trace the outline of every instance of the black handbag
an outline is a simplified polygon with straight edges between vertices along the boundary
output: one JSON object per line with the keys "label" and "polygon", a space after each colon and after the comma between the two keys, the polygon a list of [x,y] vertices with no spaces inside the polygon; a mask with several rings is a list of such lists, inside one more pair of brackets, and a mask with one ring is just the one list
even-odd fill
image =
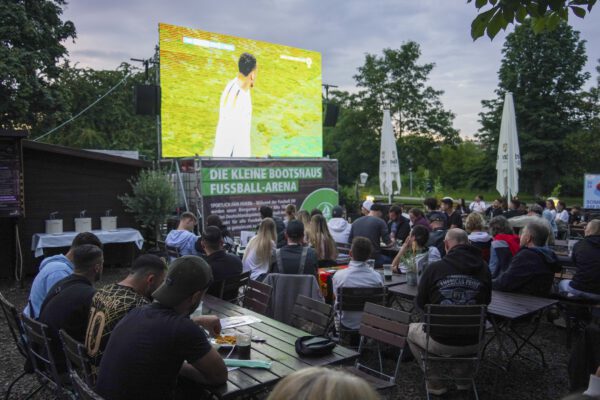
{"label": "black handbag", "polygon": [[298,354],[302,356],[321,356],[329,354],[332,352],[336,345],[334,341],[327,337],[321,336],[305,336],[297,339],[295,343],[295,349]]}

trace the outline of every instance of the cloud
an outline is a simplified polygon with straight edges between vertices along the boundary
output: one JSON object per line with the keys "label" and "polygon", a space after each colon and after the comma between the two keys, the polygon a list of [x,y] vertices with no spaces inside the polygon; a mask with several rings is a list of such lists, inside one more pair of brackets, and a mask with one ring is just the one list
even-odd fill
{"label": "cloud", "polygon": [[[323,81],[350,90],[355,86],[353,78],[366,53],[380,53],[384,47],[397,48],[404,42],[413,40],[421,45],[422,55],[421,62],[434,62],[436,66],[430,76],[429,85],[444,92],[441,98],[445,107],[456,113],[455,126],[463,135],[471,136],[479,129],[478,114],[481,110],[481,100],[493,98],[505,34],[501,33],[492,41],[482,37],[474,43],[470,37],[470,24],[477,11],[471,3],[432,0],[409,1],[375,0],[368,2],[361,0],[293,0],[215,1],[183,0],[169,2],[157,0],[104,1],[78,0],[68,3],[64,17],[74,22],[78,33],[75,43],[67,43],[71,61],[87,67],[113,69],[130,58],[144,58],[152,55],[158,40],[158,23],[163,22],[314,50],[322,53],[323,69]],[[581,31],[581,38],[588,41],[587,47],[590,58],[586,67],[595,79],[596,60],[600,55],[600,26],[596,18],[597,10],[584,19],[572,18],[574,28]]]}

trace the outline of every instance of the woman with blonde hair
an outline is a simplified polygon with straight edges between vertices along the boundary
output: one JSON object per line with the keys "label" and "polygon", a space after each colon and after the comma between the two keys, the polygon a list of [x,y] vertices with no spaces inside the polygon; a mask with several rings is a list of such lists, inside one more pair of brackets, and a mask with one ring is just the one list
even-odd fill
{"label": "woman with blonde hair", "polygon": [[246,248],[243,258],[243,272],[250,271],[250,279],[261,281],[269,272],[271,263],[274,258],[273,254],[276,248],[275,241],[277,237],[275,221],[271,218],[264,218],[261,222],[258,229],[257,235],[252,238]]}
{"label": "woman with blonde hair", "polygon": [[287,228],[287,224],[288,226],[289,221],[297,219],[296,218],[296,207],[294,204],[290,204],[286,206],[285,213],[284,223]]}
{"label": "woman with blonde hair", "polygon": [[305,232],[305,234],[304,238],[305,242],[308,242],[310,227],[311,218],[309,212],[305,210],[301,210],[297,213],[296,217],[299,221],[303,223]]}
{"label": "woman with blonde hair", "polygon": [[489,264],[492,238],[485,229],[485,222],[481,213],[473,212],[467,216],[465,224],[465,229],[468,234],[468,237],[470,244],[480,249],[482,254],[482,258]]}
{"label": "woman with blonde hair", "polygon": [[334,264],[338,254],[335,242],[329,231],[326,219],[323,215],[316,214],[312,217],[310,225],[309,243],[315,250],[319,264],[319,266],[329,266]]}
{"label": "woman with blonde hair", "polygon": [[280,382],[276,386],[267,399],[268,400],[379,400],[380,398],[375,391],[364,379],[340,370],[320,367],[310,367],[298,371],[286,377]]}

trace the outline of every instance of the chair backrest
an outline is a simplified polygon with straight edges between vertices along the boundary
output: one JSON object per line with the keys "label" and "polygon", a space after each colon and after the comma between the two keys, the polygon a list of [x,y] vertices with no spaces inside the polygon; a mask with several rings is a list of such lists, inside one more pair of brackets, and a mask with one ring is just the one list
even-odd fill
{"label": "chair backrest", "polygon": [[[361,337],[358,351],[361,356],[356,362],[355,367],[375,373],[391,382],[395,382],[398,376],[404,349],[407,343],[407,337],[409,329],[410,319],[410,313],[390,308],[385,307],[381,305],[367,302],[364,307],[359,333]],[[381,361],[381,352],[380,343],[400,349],[395,365],[393,375],[389,375],[384,372],[383,364],[380,361],[379,370],[375,370],[361,363],[362,354],[367,338],[374,340],[376,342],[380,360]]]}
{"label": "chair backrest", "polygon": [[58,372],[52,351],[52,340],[49,334],[49,330],[48,326],[40,322],[36,321],[25,315],[21,315],[21,318],[26,336],[27,342],[27,347],[35,373],[41,381],[48,384],[56,393],[59,397],[63,397],[62,382]]}
{"label": "chair backrest", "polygon": [[19,314],[13,304],[11,303],[0,293],[0,306],[7,321],[8,326],[16,346],[20,354],[27,360],[29,360],[29,351],[28,353],[25,337],[25,333],[19,318]]}
{"label": "chair backrest", "polygon": [[87,355],[86,349],[84,345],[71,337],[68,333],[61,329],[59,331],[59,335],[63,345],[63,350],[65,354],[67,365],[69,372],[74,372],[84,379],[88,385],[93,386],[94,382],[91,363]]}
{"label": "chair backrest", "polygon": [[171,261],[175,259],[180,257],[180,253],[179,248],[175,247],[176,246],[165,245],[165,249],[166,249],[169,261]]}
{"label": "chair backrest", "polygon": [[332,319],[333,309],[330,305],[310,298],[302,295],[298,295],[292,313],[292,318],[291,325],[308,332],[313,335],[325,335],[330,325]]}
{"label": "chair backrest", "polygon": [[365,288],[361,287],[340,287],[337,294],[339,310],[346,311],[363,311],[365,304],[369,302],[370,303],[384,305],[386,299],[387,291],[387,287],[369,287]]}
{"label": "chair backrest", "polygon": [[[237,303],[242,296],[250,280],[250,271],[247,271],[235,276],[229,277],[222,281],[216,282],[211,287],[210,292],[221,299],[231,302]],[[240,288],[242,288],[242,294],[240,294]]]}
{"label": "chair backrest", "polygon": [[405,347],[410,321],[410,313],[390,308],[385,307],[381,305],[372,303],[366,303],[364,307],[359,334],[364,337],[370,338],[375,340],[401,349]]}
{"label": "chair backrest", "polygon": [[269,285],[254,280],[250,280],[248,284],[244,295],[243,306],[244,307],[261,314],[265,314],[267,310],[271,296],[273,288]]}
{"label": "chair backrest", "polygon": [[77,394],[77,397],[82,400],[104,400],[101,396],[95,393],[91,388],[75,371],[71,371],[70,375],[73,386]]}
{"label": "chair backrest", "polygon": [[349,254],[351,248],[351,244],[349,243],[345,243],[337,242],[335,243],[338,253],[343,254]]}
{"label": "chair backrest", "polygon": [[433,337],[451,338],[459,342],[468,342],[479,343],[483,337],[485,327],[486,309],[486,305],[438,305],[428,304],[425,309],[425,315],[424,319],[426,332]]}

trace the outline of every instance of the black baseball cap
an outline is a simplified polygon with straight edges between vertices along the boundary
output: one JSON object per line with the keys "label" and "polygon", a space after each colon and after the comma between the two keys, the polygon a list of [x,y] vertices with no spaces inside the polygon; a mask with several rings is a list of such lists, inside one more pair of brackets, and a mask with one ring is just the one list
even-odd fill
{"label": "black baseball cap", "polygon": [[341,218],[343,215],[343,208],[340,206],[335,206],[332,211],[332,217],[335,218]]}
{"label": "black baseball cap", "polygon": [[429,221],[432,222],[438,221],[443,222],[445,222],[445,220],[441,213],[435,212],[429,216]]}
{"label": "black baseball cap", "polygon": [[168,307],[174,307],[178,305],[193,294],[209,287],[213,280],[213,276],[211,268],[204,259],[197,256],[189,255],[177,258],[170,264],[168,272],[164,282],[152,295],[155,300]]}
{"label": "black baseball cap", "polygon": [[304,225],[301,221],[297,220],[292,220],[288,222],[286,229],[286,233],[289,238],[294,239],[298,239],[303,238],[304,234],[304,229],[305,231]]}

